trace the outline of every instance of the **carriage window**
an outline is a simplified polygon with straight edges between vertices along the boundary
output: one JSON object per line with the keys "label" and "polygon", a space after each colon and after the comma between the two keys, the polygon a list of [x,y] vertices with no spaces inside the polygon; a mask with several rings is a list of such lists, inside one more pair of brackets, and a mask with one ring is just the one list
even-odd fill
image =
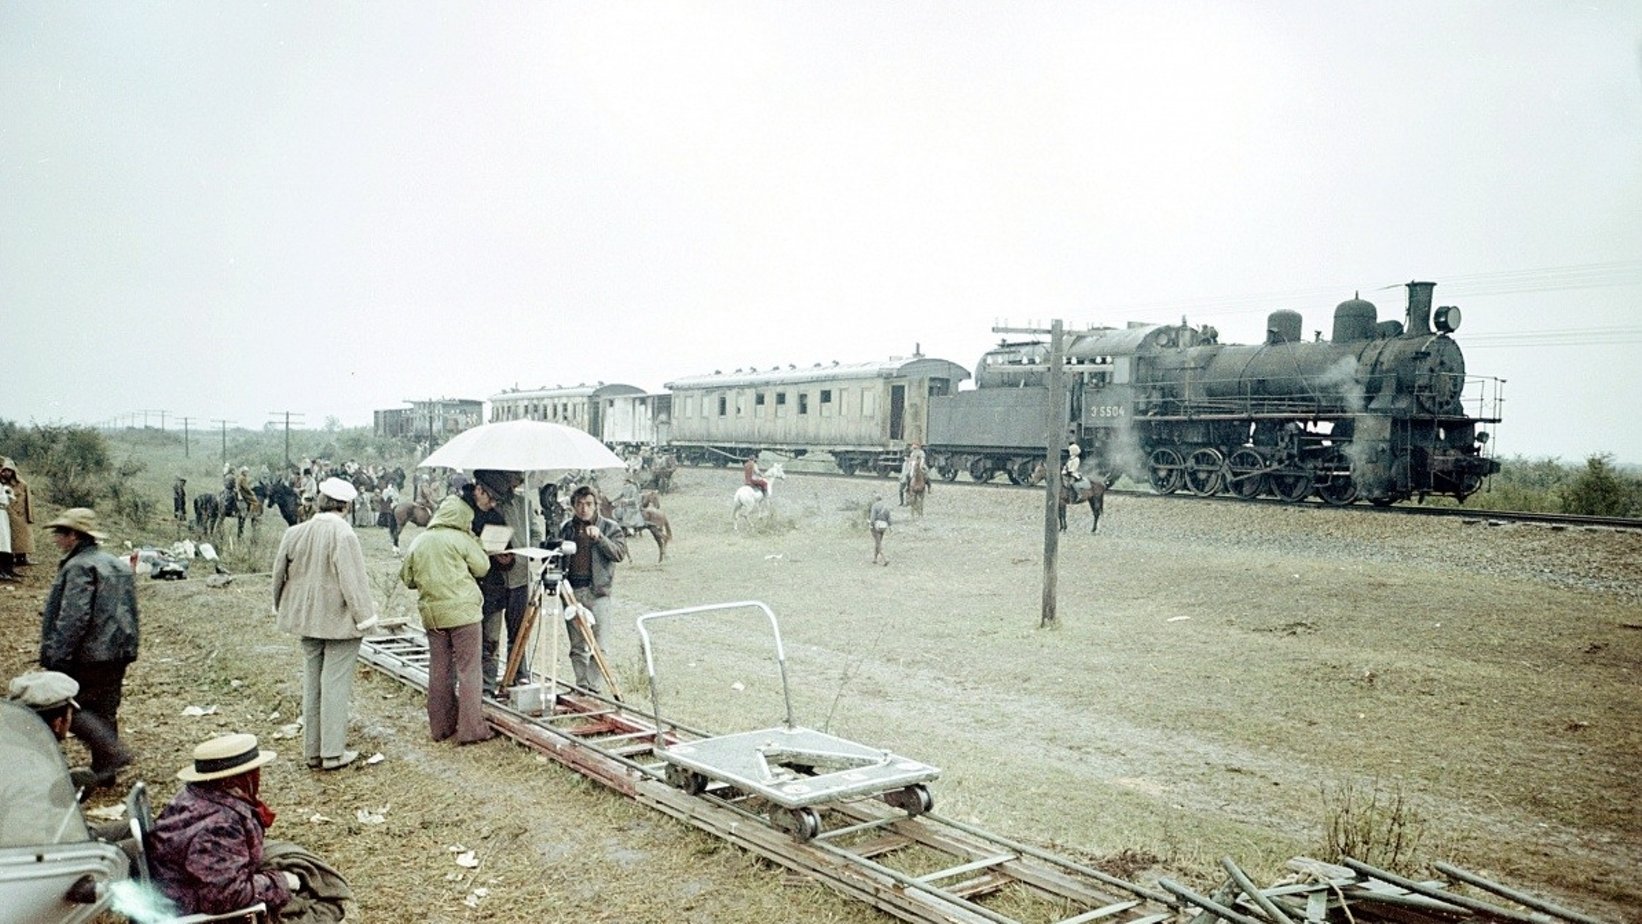
{"label": "carriage window", "polygon": [[808,413],[808,393],[800,392],[798,395],[798,407],[797,414],[804,415]]}
{"label": "carriage window", "polygon": [[721,394],[718,398],[718,416],[726,416],[727,412],[727,397]]}
{"label": "carriage window", "polygon": [[755,394],[755,406],[760,407],[764,406],[766,403],[766,393],[764,392],[760,391]]}

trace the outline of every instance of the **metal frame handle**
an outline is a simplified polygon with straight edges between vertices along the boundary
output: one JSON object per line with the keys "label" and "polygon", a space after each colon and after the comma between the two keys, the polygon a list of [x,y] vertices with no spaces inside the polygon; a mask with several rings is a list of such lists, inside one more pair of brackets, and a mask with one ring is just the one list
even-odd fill
{"label": "metal frame handle", "polygon": [[656,730],[656,747],[664,746],[664,736],[656,677],[654,653],[650,635],[646,627],[648,621],[757,607],[766,617],[773,633],[785,707],[785,726],[790,729],[795,726],[784,649],[778,624],[773,611],[762,601],[747,600],[727,603],[702,605],[650,613],[639,616],[636,623],[641,642],[649,684]]}

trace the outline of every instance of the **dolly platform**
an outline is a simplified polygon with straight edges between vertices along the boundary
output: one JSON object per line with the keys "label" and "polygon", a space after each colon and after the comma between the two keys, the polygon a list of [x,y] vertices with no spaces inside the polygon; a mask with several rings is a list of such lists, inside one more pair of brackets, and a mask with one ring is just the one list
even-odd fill
{"label": "dolly platform", "polygon": [[[915,817],[934,807],[927,783],[939,777],[939,769],[920,762],[795,724],[783,648],[778,624],[769,606],[755,600],[655,612],[639,617],[637,624],[645,656],[657,732],[654,754],[667,765],[666,778],[671,785],[695,795],[703,792],[715,781],[770,802],[772,824],[806,842],[822,830],[818,806],[874,797]],[[771,624],[786,711],[786,722],[778,727],[668,744],[663,739],[653,648],[646,622],[662,619],[750,608],[761,610]]]}

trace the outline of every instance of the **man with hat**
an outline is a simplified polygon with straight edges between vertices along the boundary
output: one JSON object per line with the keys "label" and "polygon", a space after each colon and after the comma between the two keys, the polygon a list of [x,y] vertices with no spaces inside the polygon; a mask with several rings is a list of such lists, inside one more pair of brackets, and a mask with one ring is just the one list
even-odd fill
{"label": "man with hat", "polygon": [[[502,629],[506,626],[509,652],[524,641],[518,637],[529,596],[529,564],[527,558],[504,551],[491,553],[491,569],[478,581],[483,596],[481,662],[485,695],[494,695],[500,685],[513,685],[522,678],[499,678]],[[524,539],[523,530],[527,516],[525,499],[516,489],[523,477],[517,472],[479,469],[473,473],[473,481],[460,489],[462,498],[474,509],[473,532],[481,537],[486,526],[501,525],[514,530],[505,548],[515,548]],[[489,495],[490,507],[480,507],[480,495]],[[519,672],[528,677],[528,667],[521,658]]]}
{"label": "man with hat", "polygon": [[228,734],[207,741],[194,748],[192,762],[179,770],[177,778],[188,783],[156,819],[148,838],[149,860],[155,884],[178,908],[179,914],[223,914],[263,902],[277,920],[279,910],[289,903],[300,882],[293,873],[261,869],[265,831],[275,820],[275,814],[260,798],[260,768],[278,755],[260,747],[254,734]]}
{"label": "man with hat", "polygon": [[27,566],[33,564],[28,557],[34,553],[34,539],[31,527],[33,522],[29,485],[17,475],[16,463],[11,458],[0,458],[0,485],[10,490],[12,499],[7,511],[11,536],[12,565]]}
{"label": "man with hat", "polygon": [[74,680],[59,672],[35,671],[12,679],[6,703],[0,705],[0,747],[6,755],[5,773],[0,775],[0,842],[9,846],[51,842],[75,804],[75,791],[81,782],[71,774],[65,779],[63,756],[40,736],[42,721],[59,743],[67,735],[78,687]]}
{"label": "man with hat", "polygon": [[317,511],[314,517],[284,531],[273,564],[273,593],[278,629],[299,636],[304,657],[304,692],[303,696],[304,754],[309,768],[335,771],[354,762],[359,752],[345,749],[354,673],[362,637],[378,621],[359,539],[343,514],[358,492],[348,481],[333,477],[318,484]]}
{"label": "man with hat", "polygon": [[42,613],[40,663],[46,670],[63,672],[78,682],[81,708],[74,713],[70,729],[91,751],[95,786],[113,786],[118,771],[134,759],[130,751],[118,738],[118,715],[126,670],[139,654],[138,616],[134,575],[126,563],[103,551],[98,544],[103,535],[97,528],[96,513],[88,508],[70,508],[46,526],[63,556]]}

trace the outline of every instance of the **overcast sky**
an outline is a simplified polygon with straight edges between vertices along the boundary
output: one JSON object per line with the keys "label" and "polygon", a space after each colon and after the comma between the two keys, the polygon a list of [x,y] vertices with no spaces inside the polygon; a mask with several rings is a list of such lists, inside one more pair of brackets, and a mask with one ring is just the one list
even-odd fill
{"label": "overcast sky", "polygon": [[0,4],[0,298],[6,330],[0,419],[95,422],[145,409],[260,428],[275,410],[368,425],[371,410],[431,396],[485,398],[504,388],[605,381],[658,389],[671,378],[739,367],[864,361],[921,351],[973,368],[998,323],[1212,322],[1227,342],[1258,342],[1270,309],[1300,309],[1307,331],[1331,329],[1331,308],[1360,288],[1385,317],[1401,317],[1403,281],[1434,279],[1437,304],[1459,304],[1469,372],[1508,379],[1498,451],[1579,461],[1595,451],[1642,462],[1642,2],[1091,2],[447,3],[10,3]]}

